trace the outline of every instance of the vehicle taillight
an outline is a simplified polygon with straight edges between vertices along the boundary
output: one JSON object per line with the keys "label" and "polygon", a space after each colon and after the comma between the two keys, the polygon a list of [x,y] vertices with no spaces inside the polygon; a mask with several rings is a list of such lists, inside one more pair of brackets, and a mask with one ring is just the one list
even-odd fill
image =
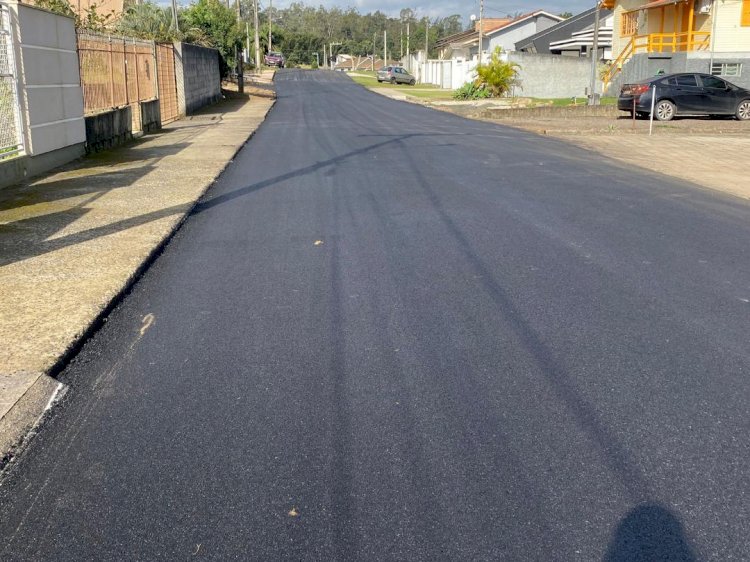
{"label": "vehicle taillight", "polygon": [[624,88],[630,95],[639,96],[644,94],[648,92],[650,88],[650,84],[634,84],[632,85],[628,85]]}

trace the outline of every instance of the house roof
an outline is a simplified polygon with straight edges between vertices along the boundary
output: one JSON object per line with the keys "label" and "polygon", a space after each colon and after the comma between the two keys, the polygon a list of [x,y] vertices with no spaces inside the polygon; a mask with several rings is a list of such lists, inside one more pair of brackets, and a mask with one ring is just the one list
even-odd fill
{"label": "house roof", "polygon": [[[586,29],[588,21],[594,22],[596,9],[592,8],[564,20],[548,28],[522,40],[515,44],[515,48],[519,51],[529,47],[540,39],[543,40],[551,35],[557,35],[562,32],[567,32],[574,36],[576,32]],[[602,10],[600,13],[600,21],[603,21],[612,14],[610,10]],[[593,26],[592,22],[588,27]]]}
{"label": "house roof", "polygon": [[[484,37],[494,35],[500,31],[514,26],[531,18],[543,15],[561,22],[566,19],[542,10],[538,10],[520,16],[514,19],[504,19],[500,18],[489,20],[493,22],[488,29],[483,29],[483,33]],[[444,37],[435,43],[438,48],[455,44],[464,45],[471,45],[478,42],[478,31],[473,29]]]}
{"label": "house roof", "polygon": [[[472,39],[478,40],[478,22],[475,22],[475,28],[448,36],[441,39],[436,42],[437,48],[459,43],[460,44],[464,43]],[[516,21],[511,18],[485,18],[483,28],[483,34],[485,36],[491,32],[506,26]]]}
{"label": "house roof", "polygon": [[687,0],[653,0],[637,8],[637,10],[646,9],[651,9],[678,3],[687,2]]}
{"label": "house roof", "polygon": [[540,16],[545,16],[551,19],[556,20],[559,22],[563,22],[565,18],[550,13],[543,10],[538,10],[520,16],[506,25],[486,33],[486,35],[490,36],[506,30],[530,19]]}
{"label": "house roof", "polygon": [[469,30],[451,35],[443,38],[437,41],[436,44],[437,48],[465,41],[470,38],[473,37],[477,38],[479,33],[473,30]]}

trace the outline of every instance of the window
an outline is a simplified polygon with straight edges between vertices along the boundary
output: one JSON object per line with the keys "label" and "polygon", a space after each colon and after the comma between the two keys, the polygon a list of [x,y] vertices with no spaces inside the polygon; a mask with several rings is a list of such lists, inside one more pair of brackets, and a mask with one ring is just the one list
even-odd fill
{"label": "window", "polygon": [[731,63],[713,62],[711,69],[711,74],[715,76],[719,76],[740,77],[742,74],[742,63]]}
{"label": "window", "polygon": [[[632,12],[626,12],[622,14],[621,27],[621,36],[632,36],[637,33],[638,23],[638,14],[637,10]],[[750,0],[745,1],[750,4]]]}
{"label": "window", "polygon": [[750,27],[750,0],[743,0],[742,4],[741,21],[741,26]]}
{"label": "window", "polygon": [[698,86],[696,78],[694,75],[681,75],[676,77],[676,85],[681,86],[692,87],[696,87]]}
{"label": "window", "polygon": [[724,90],[727,88],[726,82],[718,78],[711,76],[712,77],[706,76],[702,76],[702,82],[704,87],[707,88],[717,89]]}

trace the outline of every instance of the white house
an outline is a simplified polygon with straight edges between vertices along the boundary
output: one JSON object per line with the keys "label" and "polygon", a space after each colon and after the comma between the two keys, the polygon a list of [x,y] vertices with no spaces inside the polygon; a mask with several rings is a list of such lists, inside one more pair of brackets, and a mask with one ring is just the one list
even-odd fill
{"label": "white house", "polygon": [[515,19],[506,25],[486,33],[483,42],[483,52],[493,53],[495,49],[499,47],[504,51],[514,51],[516,43],[520,42],[527,38],[539,33],[562,22],[565,18],[550,13],[542,10],[539,10],[523,15]]}

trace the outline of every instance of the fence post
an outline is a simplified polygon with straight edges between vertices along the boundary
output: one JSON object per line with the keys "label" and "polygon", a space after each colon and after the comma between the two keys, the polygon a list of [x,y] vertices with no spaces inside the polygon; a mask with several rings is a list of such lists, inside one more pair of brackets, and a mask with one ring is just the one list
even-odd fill
{"label": "fence post", "polygon": [[140,80],[138,60],[138,48],[135,41],[135,38],[132,39],[133,44],[133,48],[135,60],[135,72],[136,94],[136,102],[140,102]]}
{"label": "fence post", "polygon": [[115,108],[114,80],[113,58],[112,45],[112,39],[111,34],[108,37],[108,52],[110,83],[110,106]]}
{"label": "fence post", "polygon": [[130,103],[129,87],[128,80],[128,68],[127,55],[126,42],[125,38],[122,38],[123,69],[124,84],[125,92],[125,99],[126,105]]}

